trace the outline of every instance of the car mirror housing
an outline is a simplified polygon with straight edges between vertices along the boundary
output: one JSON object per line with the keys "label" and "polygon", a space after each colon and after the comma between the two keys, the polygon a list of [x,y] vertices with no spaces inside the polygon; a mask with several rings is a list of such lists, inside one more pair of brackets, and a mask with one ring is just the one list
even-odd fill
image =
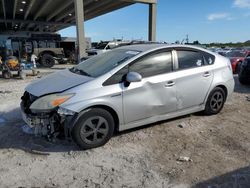
{"label": "car mirror housing", "polygon": [[129,72],[126,77],[126,81],[130,83],[135,82],[140,82],[142,80],[142,76],[140,74],[136,72]]}

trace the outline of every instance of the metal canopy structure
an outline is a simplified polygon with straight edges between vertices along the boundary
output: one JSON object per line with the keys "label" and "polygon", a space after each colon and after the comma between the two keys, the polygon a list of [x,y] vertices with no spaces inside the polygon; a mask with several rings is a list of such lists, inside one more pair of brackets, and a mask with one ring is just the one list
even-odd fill
{"label": "metal canopy structure", "polygon": [[[1,3],[0,8],[0,33],[6,33],[16,31],[41,32],[56,32],[60,30],[73,25],[77,25],[78,38],[79,44],[84,42],[84,27],[83,22],[110,12],[133,4],[138,3],[144,3],[149,5],[149,41],[155,41],[156,19],[156,0],[0,0]],[[81,56],[85,55],[81,53],[84,50],[80,49],[80,57]],[[79,46],[79,48],[84,48],[84,46]]]}

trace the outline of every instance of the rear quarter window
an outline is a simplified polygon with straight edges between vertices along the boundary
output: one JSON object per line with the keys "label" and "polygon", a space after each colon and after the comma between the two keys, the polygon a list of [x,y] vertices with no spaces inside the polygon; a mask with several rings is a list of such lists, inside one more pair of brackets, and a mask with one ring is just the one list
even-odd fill
{"label": "rear quarter window", "polygon": [[203,51],[204,60],[205,58],[205,63],[206,65],[210,65],[214,64],[215,58],[215,56],[211,54],[204,52]]}
{"label": "rear quarter window", "polygon": [[192,68],[199,67],[203,66],[205,63],[203,55],[201,52],[188,50],[177,50],[178,62],[178,67],[179,70],[183,70]]}

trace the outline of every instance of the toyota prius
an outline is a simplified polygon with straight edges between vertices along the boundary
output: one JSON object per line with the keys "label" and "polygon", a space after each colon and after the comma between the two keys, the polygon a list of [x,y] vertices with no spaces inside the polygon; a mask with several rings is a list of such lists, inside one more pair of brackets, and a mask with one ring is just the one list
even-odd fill
{"label": "toyota prius", "polygon": [[115,130],[121,131],[188,114],[202,111],[207,115],[213,115],[219,113],[222,109],[226,100],[231,96],[234,88],[234,81],[232,73],[232,69],[230,61],[226,58],[204,49],[192,46],[178,45],[154,44],[144,44],[142,45],[136,45],[124,46],[96,56],[89,59],[71,68],[60,71],[49,75],[32,83],[26,87],[21,103],[22,116],[24,121],[31,127],[35,135],[40,135],[45,136],[49,139],[61,135],[68,139],[72,139],[83,149],[88,149],[104,145],[112,136]]}

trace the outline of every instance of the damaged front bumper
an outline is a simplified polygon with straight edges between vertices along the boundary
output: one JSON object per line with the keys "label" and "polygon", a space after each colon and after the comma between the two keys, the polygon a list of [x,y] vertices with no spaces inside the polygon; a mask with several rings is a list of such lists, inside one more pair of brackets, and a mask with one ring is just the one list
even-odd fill
{"label": "damaged front bumper", "polygon": [[25,122],[32,130],[33,134],[37,136],[44,136],[48,138],[49,140],[55,137],[60,135],[60,137],[63,136],[68,139],[71,139],[71,131],[74,124],[74,119],[77,119],[74,117],[77,117],[77,113],[75,113],[66,109],[61,108],[57,108],[51,111],[45,112],[33,113],[29,108],[30,106],[36,99],[28,94],[26,92],[22,98],[22,101],[20,105],[21,109],[22,118]]}

